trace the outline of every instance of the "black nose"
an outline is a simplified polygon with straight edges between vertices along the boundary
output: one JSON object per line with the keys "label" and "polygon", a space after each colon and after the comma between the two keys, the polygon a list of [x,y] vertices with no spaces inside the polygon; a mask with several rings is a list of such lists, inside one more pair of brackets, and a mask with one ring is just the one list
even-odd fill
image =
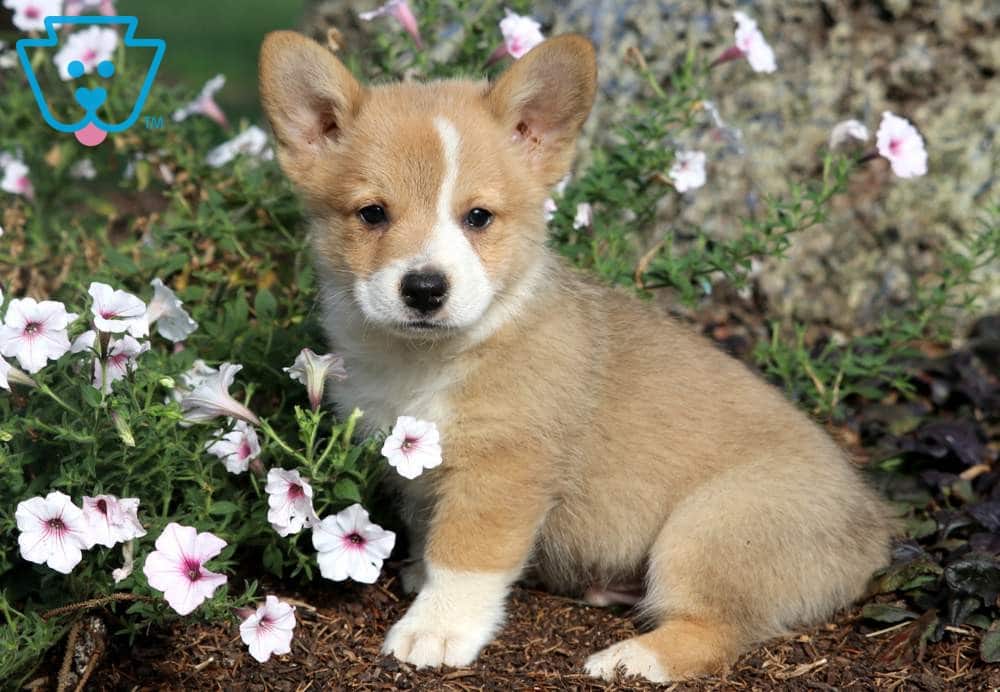
{"label": "black nose", "polygon": [[432,271],[410,272],[404,275],[401,282],[400,290],[404,301],[407,306],[427,314],[431,313],[439,309],[445,303],[448,286],[447,279],[443,273]]}

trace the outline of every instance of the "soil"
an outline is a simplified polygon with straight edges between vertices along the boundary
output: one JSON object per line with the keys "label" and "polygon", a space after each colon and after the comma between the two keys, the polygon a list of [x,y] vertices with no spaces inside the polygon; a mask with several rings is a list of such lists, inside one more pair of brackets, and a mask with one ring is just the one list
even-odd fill
{"label": "soil", "polygon": [[971,631],[956,627],[942,643],[928,647],[921,657],[911,635],[915,625],[873,631],[860,621],[857,611],[844,614],[832,622],[766,645],[742,657],[726,675],[695,682],[675,684],[666,688],[630,680],[607,684],[590,679],[581,670],[587,655],[637,632],[629,613],[598,608],[526,588],[516,588],[511,598],[508,622],[497,640],[486,648],[477,662],[467,669],[418,670],[379,653],[386,629],[402,615],[410,598],[403,595],[394,574],[389,573],[375,586],[323,584],[296,599],[298,622],[291,653],[260,665],[249,656],[234,624],[191,624],[190,618],[137,640],[130,650],[125,643],[113,647],[90,680],[89,689],[110,690],[338,690],[342,689],[483,690],[835,690],[985,690],[1000,687],[1000,668],[982,663]]}

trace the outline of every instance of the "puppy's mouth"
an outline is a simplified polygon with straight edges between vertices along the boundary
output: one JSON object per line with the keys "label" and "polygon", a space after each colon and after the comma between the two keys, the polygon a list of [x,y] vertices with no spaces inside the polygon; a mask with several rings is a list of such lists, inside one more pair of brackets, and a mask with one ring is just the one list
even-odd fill
{"label": "puppy's mouth", "polygon": [[456,330],[454,327],[444,323],[427,320],[412,320],[398,322],[393,325],[394,330],[401,333],[409,335],[417,334],[426,335],[437,335]]}
{"label": "puppy's mouth", "polygon": [[422,331],[443,329],[447,326],[440,324],[425,320],[419,320],[408,322],[403,324],[404,328]]}

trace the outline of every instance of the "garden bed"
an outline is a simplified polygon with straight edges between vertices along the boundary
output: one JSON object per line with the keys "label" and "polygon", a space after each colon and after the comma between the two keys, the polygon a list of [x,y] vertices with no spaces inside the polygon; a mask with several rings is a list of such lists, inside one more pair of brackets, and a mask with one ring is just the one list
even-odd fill
{"label": "garden bed", "polygon": [[[282,690],[379,689],[473,690],[658,689],[653,685],[631,680],[609,686],[584,675],[583,662],[592,652],[637,632],[628,614],[594,607],[521,587],[514,591],[506,627],[471,668],[420,671],[379,653],[385,630],[402,615],[408,602],[393,575],[375,587],[321,585],[296,599],[299,622],[290,655],[275,658],[263,666],[252,659],[232,626],[181,622],[138,639],[132,648],[116,643],[91,678],[92,689]],[[1000,670],[979,661],[977,638],[957,627],[943,643],[929,646],[918,661],[917,645],[908,642],[914,624],[883,632],[861,624],[857,610],[791,638],[772,642],[740,658],[727,675],[699,682],[678,684],[676,690],[767,689],[910,689],[931,690],[996,688],[1000,683]]]}

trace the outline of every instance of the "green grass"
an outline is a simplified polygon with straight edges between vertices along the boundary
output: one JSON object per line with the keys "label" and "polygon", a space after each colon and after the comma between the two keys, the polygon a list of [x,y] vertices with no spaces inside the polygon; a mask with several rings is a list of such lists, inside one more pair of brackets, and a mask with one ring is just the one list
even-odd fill
{"label": "green grass", "polygon": [[305,0],[215,0],[211,2],[184,0],[173,2],[151,2],[147,0],[118,0],[117,7],[120,14],[135,14],[139,19],[138,35],[163,38],[167,44],[161,79],[190,85],[203,83],[217,73],[226,74],[227,84],[216,98],[233,123],[244,117],[256,120],[260,116],[256,77],[257,55],[263,35],[271,30],[299,28]]}

